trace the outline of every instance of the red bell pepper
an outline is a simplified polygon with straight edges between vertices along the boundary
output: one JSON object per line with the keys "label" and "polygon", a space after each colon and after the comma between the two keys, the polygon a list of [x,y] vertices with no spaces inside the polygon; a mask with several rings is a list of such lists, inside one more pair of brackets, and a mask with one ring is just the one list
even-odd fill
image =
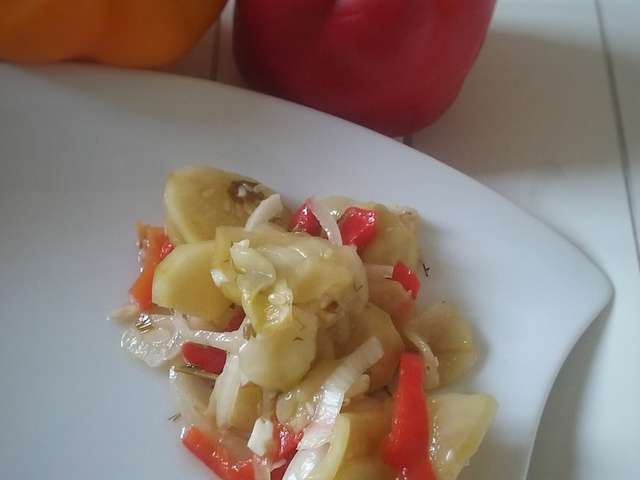
{"label": "red bell pepper", "polygon": [[271,472],[271,480],[281,480],[288,466],[296,452],[297,447],[302,437],[303,432],[294,433],[290,428],[283,424],[278,423],[274,431],[275,441],[278,446],[278,451],[274,460],[274,461],[285,460],[286,463]]}
{"label": "red bell pepper", "polygon": [[296,232],[305,232],[313,236],[318,236],[321,231],[321,225],[313,213],[307,202],[304,202],[294,213],[291,219],[289,227],[290,230]]}
{"label": "red bell pepper", "polygon": [[394,266],[392,274],[392,280],[400,283],[406,291],[410,293],[413,298],[416,299],[420,288],[420,282],[416,273],[401,262],[397,262]]}
{"label": "red bell pepper", "polygon": [[425,394],[423,388],[423,364],[419,355],[411,353],[403,353],[400,362],[398,387],[394,397],[392,424],[391,431],[383,442],[382,451],[383,460],[394,468],[400,480],[437,480],[429,459],[429,444],[428,415]]}
{"label": "red bell pepper", "polygon": [[365,209],[357,207],[348,207],[339,220],[339,226],[342,238],[343,244],[347,245],[352,244],[356,246],[358,250],[361,250],[375,237],[377,229],[376,225],[377,221],[377,213],[373,210]]}
{"label": "red bell pepper", "polygon": [[242,308],[236,307],[237,309],[235,313],[231,318],[228,324],[224,330],[229,332],[237,330],[241,325],[245,317],[245,313]]}
{"label": "red bell pepper", "polygon": [[192,342],[186,342],[182,345],[181,349],[184,360],[188,363],[199,367],[206,371],[216,374],[220,374],[224,367],[227,355],[225,351],[217,348]]}
{"label": "red bell pepper", "polygon": [[191,452],[223,480],[254,480],[255,477],[252,458],[238,461],[233,461],[229,452],[224,446],[220,440],[213,440],[208,437],[196,427],[192,426],[187,431],[182,438],[182,442],[185,446]]}
{"label": "red bell pepper", "polygon": [[367,126],[391,136],[403,136],[419,130],[439,117],[455,99],[483,43],[496,0],[277,0],[236,0],[233,38],[234,54],[238,68],[251,87],[304,104]]}
{"label": "red bell pepper", "polygon": [[157,266],[173,249],[174,247],[169,240],[162,227],[156,227],[142,224],[138,224],[138,239],[140,247],[140,256],[142,265],[140,274],[129,289],[129,292],[132,299],[138,306],[141,311],[148,311],[152,306],[152,285],[154,273]]}

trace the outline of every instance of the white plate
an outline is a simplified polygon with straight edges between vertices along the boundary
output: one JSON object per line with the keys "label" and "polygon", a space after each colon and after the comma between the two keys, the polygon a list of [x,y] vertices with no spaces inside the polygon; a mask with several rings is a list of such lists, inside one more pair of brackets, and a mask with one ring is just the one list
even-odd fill
{"label": "white plate", "polygon": [[428,300],[457,302],[474,324],[484,352],[478,369],[457,390],[491,392],[501,404],[494,425],[464,479],[524,479],[541,411],[558,369],[580,335],[611,298],[611,286],[603,274],[575,247],[495,193],[446,166],[396,142],[346,122],[286,102],[213,83],[151,73],[138,73],[75,65],[31,69],[0,65],[0,223],[1,381],[0,478],[15,479],[211,478],[209,473],[179,445],[177,428],[166,420],[173,412],[164,375],[150,371],[118,349],[121,327],[105,321],[107,313],[126,299],[126,290],[135,274],[134,221],[162,222],[161,192],[165,175],[174,168],[194,164],[211,164],[257,177],[297,202],[311,194],[343,193],[358,198],[417,207],[426,221],[421,242],[432,275],[425,287]]}

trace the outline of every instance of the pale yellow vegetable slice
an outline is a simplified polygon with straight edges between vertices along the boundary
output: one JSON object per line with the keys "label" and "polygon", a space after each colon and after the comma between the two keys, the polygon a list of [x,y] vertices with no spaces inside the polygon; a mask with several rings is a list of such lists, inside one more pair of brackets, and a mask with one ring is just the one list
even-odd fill
{"label": "pale yellow vegetable slice", "polygon": [[213,281],[210,274],[210,264],[214,249],[214,242],[200,242],[196,243],[179,245],[157,266],[153,279],[152,298],[154,303],[161,306],[174,309],[182,313],[198,317],[213,322],[213,326],[224,327],[224,325],[217,325],[216,322],[229,307],[230,303]]}
{"label": "pale yellow vegetable slice", "polygon": [[384,463],[378,456],[371,456],[369,457],[359,457],[351,459],[344,464],[337,473],[334,480],[395,480],[396,476],[390,467]]}
{"label": "pale yellow vegetable slice", "polygon": [[338,471],[343,469],[352,458],[376,455],[380,449],[380,444],[391,428],[391,411],[389,402],[377,401],[374,409],[371,403],[368,408],[356,410],[340,414],[334,427],[329,450],[322,462],[311,474],[310,480],[330,480],[334,479]]}
{"label": "pale yellow vegetable slice", "polygon": [[297,432],[303,429],[307,424],[313,415],[315,408],[316,396],[321,386],[333,371],[336,369],[340,362],[335,360],[317,362],[303,379],[291,389],[281,394],[278,398],[276,404],[276,415],[279,422],[287,424]]}
{"label": "pale yellow vegetable slice", "polygon": [[256,420],[260,415],[261,404],[262,400],[262,389],[254,384],[250,383],[240,387],[235,401],[230,421],[230,426],[234,428],[242,434],[250,434]]}
{"label": "pale yellow vegetable slice", "polygon": [[397,328],[401,328],[413,317],[415,302],[410,293],[408,293],[400,283],[389,279],[369,278],[369,290],[370,302],[379,307],[390,314]]}
{"label": "pale yellow vegetable slice", "polygon": [[[346,246],[334,246],[324,239],[296,233],[281,232],[272,227],[263,226],[252,232],[235,227],[220,227],[217,231],[212,265],[214,272],[219,272],[219,285],[226,297],[235,303],[244,305],[249,300],[256,303],[256,312],[269,306],[271,293],[276,293],[275,299],[284,297],[275,290],[276,281],[284,280],[293,294],[292,303],[316,314],[332,305],[342,313],[360,310],[366,304],[368,295],[366,274],[361,261],[353,248]],[[256,322],[256,329],[260,331],[263,322]],[[284,284],[280,283],[280,293],[284,292]],[[251,310],[250,305],[246,305],[245,311]]]}
{"label": "pale yellow vegetable slice", "polygon": [[213,239],[217,227],[223,225],[244,225],[250,214],[260,202],[274,192],[253,179],[207,166],[200,166],[175,171],[170,174],[165,185],[164,199],[172,240],[183,240],[187,243]]}
{"label": "pale yellow vegetable slice", "polygon": [[370,337],[378,337],[383,348],[384,356],[369,370],[370,380],[370,391],[374,391],[390,383],[396,371],[401,355],[405,348],[401,337],[394,325],[389,314],[373,304],[367,304],[363,310],[351,316],[352,329],[350,338],[346,345],[346,352],[351,351],[359,346]]}
{"label": "pale yellow vegetable slice", "polygon": [[301,380],[308,371],[315,357],[316,347],[317,320],[315,316],[305,312],[301,309],[293,308],[293,321],[288,322],[285,328],[258,334],[248,340],[239,352],[241,370],[250,381],[268,390],[285,391]]}
{"label": "pale yellow vegetable slice", "polygon": [[480,394],[467,395],[461,394],[443,394],[432,396],[428,401],[429,414],[432,424],[432,438],[430,448],[431,461],[439,480],[455,480],[476,452],[491,424],[497,409],[497,404],[494,398],[488,395]]}
{"label": "pale yellow vegetable slice", "polygon": [[[437,372],[439,379],[437,386],[444,386],[456,380],[475,365],[478,355],[474,342],[472,329],[462,317],[455,306],[445,303],[439,303],[430,306],[410,321],[405,330],[406,335],[424,355],[426,361],[429,353],[420,342],[425,342],[438,360]],[[427,371],[427,381],[429,376],[431,372]]]}
{"label": "pale yellow vegetable slice", "polygon": [[394,265],[396,262],[401,261],[410,268],[415,270],[418,262],[418,248],[416,232],[411,228],[411,224],[403,220],[384,206],[376,203],[373,207],[377,214],[376,235],[374,239],[361,253],[361,257],[365,263],[388,265]]}

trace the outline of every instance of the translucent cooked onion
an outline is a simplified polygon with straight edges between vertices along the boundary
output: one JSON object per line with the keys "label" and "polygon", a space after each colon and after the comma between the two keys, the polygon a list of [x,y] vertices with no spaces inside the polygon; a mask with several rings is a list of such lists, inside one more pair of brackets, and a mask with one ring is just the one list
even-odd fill
{"label": "translucent cooked onion", "polygon": [[314,469],[322,462],[328,451],[330,445],[326,444],[319,447],[300,450],[294,455],[284,475],[282,480],[304,480],[310,476]]}
{"label": "translucent cooked onion", "polygon": [[123,334],[121,340],[121,347],[143,361],[151,367],[157,367],[179,354],[182,344],[191,338],[191,332],[182,314],[177,313],[173,315],[162,315],[144,314],[135,325],[126,330]]}
{"label": "translucent cooked onion", "polygon": [[267,458],[259,456],[255,456],[253,459],[254,475],[254,480],[271,480],[271,472],[273,468],[272,462]]}
{"label": "translucent cooked onion", "polygon": [[206,330],[191,330],[183,314],[175,311],[174,315],[163,315],[143,314],[135,325],[126,330],[121,339],[121,347],[146,363],[151,367],[157,367],[178,355],[184,342],[191,341],[221,349],[230,353],[237,353],[246,341],[243,336],[244,321],[238,330],[231,332],[218,332]]}
{"label": "translucent cooked onion", "polygon": [[332,373],[322,386],[320,390],[320,398],[310,425],[305,429],[303,437],[298,447],[300,449],[305,449],[318,447],[329,442],[331,437],[332,431],[341,408],[346,394],[353,384],[360,378],[363,373],[383,357],[384,352],[380,341],[375,337],[371,337],[343,360],[341,365]]}
{"label": "translucent cooked onion", "polygon": [[224,429],[229,427],[233,413],[235,404],[242,381],[241,376],[240,365],[238,356],[234,354],[229,354],[227,358],[223,371],[217,379],[209,401],[209,405],[206,412],[207,415],[215,414],[217,428]]}
{"label": "translucent cooked onion", "polygon": [[170,393],[176,407],[186,425],[195,425],[202,430],[209,431],[209,423],[205,416],[208,397],[211,392],[211,382],[191,375],[182,374],[176,371],[174,366],[170,368],[169,375]]}
{"label": "translucent cooked onion", "polygon": [[254,230],[257,226],[267,223],[273,218],[279,215],[283,209],[283,205],[279,194],[272,194],[260,203],[251,214],[247,220],[245,225],[245,229],[250,231]]}
{"label": "translucent cooked onion", "polygon": [[252,432],[248,441],[247,445],[256,455],[263,456],[266,454],[273,440],[273,423],[269,420],[258,418],[255,422]]}
{"label": "translucent cooked onion", "polygon": [[320,202],[313,198],[307,200],[313,214],[317,219],[327,236],[327,239],[332,243],[336,245],[341,245],[343,244],[340,230],[336,220],[331,214],[329,210]]}
{"label": "translucent cooked onion", "polygon": [[192,336],[194,341],[223,350],[229,353],[238,353],[240,349],[246,341],[243,336],[244,322],[243,323],[238,330],[230,332],[219,332],[204,330],[194,331]]}

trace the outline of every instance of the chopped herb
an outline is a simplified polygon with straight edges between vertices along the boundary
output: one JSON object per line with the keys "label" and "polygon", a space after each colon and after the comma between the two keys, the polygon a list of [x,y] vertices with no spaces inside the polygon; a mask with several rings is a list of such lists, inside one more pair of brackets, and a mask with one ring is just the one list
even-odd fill
{"label": "chopped herb", "polygon": [[135,324],[135,328],[141,333],[146,333],[154,329],[154,325],[153,325],[151,317],[149,315],[143,314],[138,319]]}
{"label": "chopped herb", "polygon": [[335,313],[337,310],[339,306],[339,304],[335,301],[333,301],[327,305],[324,309],[326,312],[331,313]]}
{"label": "chopped herb", "polygon": [[427,267],[425,263],[423,262],[422,261],[422,266],[424,273],[427,278],[429,277],[430,269],[430,267]]}
{"label": "chopped herb", "polygon": [[248,340],[255,337],[256,336],[256,332],[252,325],[250,323],[246,323],[243,328],[243,339]]}
{"label": "chopped herb", "polygon": [[169,417],[168,418],[167,420],[174,422],[181,418],[181,413],[177,413]]}
{"label": "chopped herb", "polygon": [[236,181],[232,181],[229,186],[228,193],[232,200],[237,203],[256,203],[261,201],[265,198],[258,188],[258,183],[244,180],[240,180]]}
{"label": "chopped herb", "polygon": [[218,375],[204,370],[194,365],[190,364],[184,364],[186,365],[176,366],[174,371],[184,374],[191,375],[210,380],[214,380],[217,379]]}

